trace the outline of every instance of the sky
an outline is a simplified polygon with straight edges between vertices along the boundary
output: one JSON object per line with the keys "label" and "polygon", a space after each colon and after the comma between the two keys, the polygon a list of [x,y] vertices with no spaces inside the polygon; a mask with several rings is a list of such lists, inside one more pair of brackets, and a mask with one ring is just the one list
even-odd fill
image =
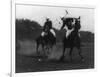
{"label": "sky", "polygon": [[[61,21],[60,17],[74,17],[78,18],[80,15],[81,19],[81,30],[94,32],[94,9],[88,8],[80,8],[66,7],[68,6],[64,7],[60,7],[46,6],[41,6],[37,5],[39,6],[33,5],[16,5],[16,18],[19,19],[23,19],[21,18],[33,20],[38,22],[41,26],[43,26],[46,20],[46,18],[50,18],[51,22],[52,20],[53,26],[54,27],[57,29],[60,29],[62,25],[62,21]],[[67,15],[65,11],[66,11],[67,9],[68,13]],[[60,21],[60,25],[59,23]]]}

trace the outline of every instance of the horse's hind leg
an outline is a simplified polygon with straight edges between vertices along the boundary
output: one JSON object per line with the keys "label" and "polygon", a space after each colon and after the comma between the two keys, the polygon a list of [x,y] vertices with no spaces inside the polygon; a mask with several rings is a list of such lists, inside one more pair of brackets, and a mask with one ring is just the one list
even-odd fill
{"label": "horse's hind leg", "polygon": [[79,56],[80,56],[82,61],[84,61],[84,57],[82,55],[82,51],[80,47],[76,47],[78,48]]}
{"label": "horse's hind leg", "polygon": [[72,53],[73,47],[71,47],[69,53],[70,57],[70,61],[72,61]]}

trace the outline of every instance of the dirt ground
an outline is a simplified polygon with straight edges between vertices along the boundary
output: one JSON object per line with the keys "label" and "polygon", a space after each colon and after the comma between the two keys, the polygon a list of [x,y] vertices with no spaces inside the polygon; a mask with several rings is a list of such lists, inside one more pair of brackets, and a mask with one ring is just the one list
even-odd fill
{"label": "dirt ground", "polygon": [[16,60],[14,61],[16,61],[15,65],[16,63],[16,67],[15,69],[16,73],[32,72],[48,71],[63,70],[81,69],[89,69],[94,68],[94,44],[92,43],[84,43],[84,46],[82,48],[82,55],[84,56],[85,60],[86,61],[82,62],[80,60],[80,55],[79,57],[78,52],[76,48],[73,49],[72,59],[73,59],[71,63],[70,60],[68,53],[69,51],[69,49],[66,49],[65,57],[64,61],[60,62],[58,61],[60,57],[62,54],[62,45],[61,43],[57,43],[57,44],[50,52],[46,58],[43,53],[45,53],[41,50],[41,46],[39,49],[40,53],[40,56],[37,56],[36,49],[36,45],[34,41],[24,40],[26,41],[21,41],[19,42],[20,47],[17,51],[16,49]]}

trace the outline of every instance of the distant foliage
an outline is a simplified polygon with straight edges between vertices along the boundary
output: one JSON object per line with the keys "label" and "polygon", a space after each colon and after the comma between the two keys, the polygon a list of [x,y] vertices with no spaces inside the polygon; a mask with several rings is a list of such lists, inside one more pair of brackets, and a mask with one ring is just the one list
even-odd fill
{"label": "distant foliage", "polygon": [[88,31],[80,31],[81,39],[82,42],[94,42],[94,33],[92,33]]}
{"label": "distant foliage", "polygon": [[21,40],[24,39],[32,39],[37,37],[41,32],[42,26],[41,28],[40,24],[34,21],[33,21],[26,19],[16,19],[16,38]]}

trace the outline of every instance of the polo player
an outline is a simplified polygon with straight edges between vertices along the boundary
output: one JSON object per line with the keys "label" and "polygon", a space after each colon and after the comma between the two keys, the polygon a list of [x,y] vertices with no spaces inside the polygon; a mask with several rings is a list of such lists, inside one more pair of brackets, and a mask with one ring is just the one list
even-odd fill
{"label": "polo player", "polygon": [[66,37],[67,39],[69,35],[73,32],[75,36],[78,34],[80,36],[78,32],[81,27],[80,22],[80,17],[78,18],[68,18],[66,21],[66,18],[62,18],[61,20],[63,21],[63,27],[62,25],[61,29],[65,28],[66,30]]}
{"label": "polo player", "polygon": [[52,36],[56,37],[55,31],[53,30],[52,25],[52,21],[48,18],[47,18],[45,23],[44,24],[43,30],[41,34],[42,38],[43,37],[48,34],[46,33],[49,31],[54,35]]}
{"label": "polo player", "polygon": [[70,18],[66,20],[67,19],[63,17],[63,18],[60,19],[63,21],[63,27],[62,25],[61,29],[65,28],[66,32],[66,38],[68,38],[68,36],[72,33],[70,32],[74,31],[74,28],[72,27],[73,23],[73,19]]}

